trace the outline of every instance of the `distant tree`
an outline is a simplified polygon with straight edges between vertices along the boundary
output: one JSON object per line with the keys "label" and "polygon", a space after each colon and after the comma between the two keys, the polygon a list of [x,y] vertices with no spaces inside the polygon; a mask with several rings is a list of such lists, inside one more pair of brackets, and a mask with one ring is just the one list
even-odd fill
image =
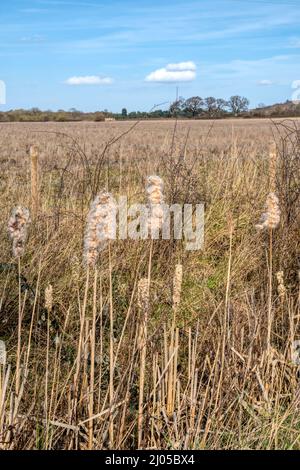
{"label": "distant tree", "polygon": [[217,102],[216,98],[212,97],[208,97],[204,99],[204,101],[205,109],[209,117],[214,117],[216,113],[217,106]]}
{"label": "distant tree", "polygon": [[216,98],[216,112],[218,116],[219,116],[223,115],[228,107],[228,102],[226,100],[218,98],[217,100]]}
{"label": "distant tree", "polygon": [[177,115],[182,111],[184,107],[185,101],[181,96],[180,98],[176,100],[172,103],[171,104],[169,108],[169,114],[172,116]]}
{"label": "distant tree", "polygon": [[231,96],[229,100],[228,105],[231,111],[234,115],[237,115],[248,110],[249,105],[249,101],[246,97],[242,97],[237,95],[233,96]]}
{"label": "distant tree", "polygon": [[127,109],[125,108],[123,108],[121,112],[122,116],[123,117],[127,117],[128,113],[127,114]]}
{"label": "distant tree", "polygon": [[259,109],[265,108],[267,106],[263,103],[259,103],[257,107]]}
{"label": "distant tree", "polygon": [[192,114],[193,118],[194,117],[200,113],[202,109],[203,103],[204,103],[202,98],[198,96],[193,96],[195,97],[188,98],[184,103],[184,108],[187,112]]}

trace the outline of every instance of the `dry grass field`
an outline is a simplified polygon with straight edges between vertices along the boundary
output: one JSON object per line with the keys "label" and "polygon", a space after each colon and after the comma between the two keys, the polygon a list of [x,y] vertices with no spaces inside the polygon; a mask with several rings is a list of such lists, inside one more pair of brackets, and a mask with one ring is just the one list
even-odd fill
{"label": "dry grass field", "polygon": [[[0,449],[300,449],[300,380],[295,348],[300,336],[300,132],[296,121],[272,122],[268,120],[228,120],[224,121],[174,121],[87,123],[0,124],[0,203],[1,207],[0,310],[0,336],[2,352],[0,356]],[[164,196],[167,203],[205,203],[205,241],[202,250],[186,251],[184,240],[115,240],[101,251],[96,265],[88,268],[83,264],[83,243],[90,204],[100,191],[108,191],[116,197],[127,196],[131,204],[146,202],[145,181],[148,175],[159,175],[164,181]],[[12,210],[19,205],[30,210],[28,237],[23,255],[14,257],[7,227]],[[280,223],[271,225],[267,216],[263,230],[256,229],[270,192],[279,198]]]}

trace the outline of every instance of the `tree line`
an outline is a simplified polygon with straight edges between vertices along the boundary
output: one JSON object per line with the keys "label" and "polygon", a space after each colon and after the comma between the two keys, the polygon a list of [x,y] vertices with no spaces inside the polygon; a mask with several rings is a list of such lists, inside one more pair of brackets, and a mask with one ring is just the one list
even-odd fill
{"label": "tree line", "polygon": [[257,109],[249,110],[249,101],[246,97],[235,95],[226,100],[220,98],[210,97],[202,98],[199,96],[194,96],[187,99],[180,97],[170,104],[166,110],[155,109],[150,112],[134,111],[128,113],[126,108],[123,108],[120,113],[112,113],[107,110],[92,112],[83,112],[76,109],[72,108],[67,111],[61,109],[57,111],[48,110],[43,111],[38,108],[32,108],[28,110],[22,109],[18,109],[0,112],[0,122],[42,122],[53,121],[57,122],[80,121],[102,121],[114,119],[118,120],[135,119],[133,120],[154,119],[168,119],[177,118],[190,119],[221,118],[234,116],[251,117],[273,117],[300,116],[300,104],[296,104],[289,101],[285,103],[271,106],[260,105]]}

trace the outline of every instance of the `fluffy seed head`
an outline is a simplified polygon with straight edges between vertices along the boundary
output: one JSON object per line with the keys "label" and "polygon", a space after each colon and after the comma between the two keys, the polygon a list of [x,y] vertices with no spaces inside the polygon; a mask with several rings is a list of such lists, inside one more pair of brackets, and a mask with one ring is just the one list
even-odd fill
{"label": "fluffy seed head", "polygon": [[147,278],[143,278],[139,280],[138,285],[138,306],[140,310],[140,311],[145,313],[148,312],[149,304],[149,283]]}
{"label": "fluffy seed head", "polygon": [[269,229],[274,229],[279,225],[280,221],[280,214],[281,214],[279,206],[279,202],[278,197],[274,194],[276,193],[271,193],[267,196],[266,205],[266,211],[262,214],[260,223],[256,225],[256,228],[262,230],[266,228]]}
{"label": "fluffy seed head", "polygon": [[104,249],[107,245],[108,241],[116,238],[116,222],[117,206],[113,196],[109,193],[104,192],[99,194],[91,204],[90,210],[88,215],[84,241],[84,261],[87,266],[95,266],[100,251]]}
{"label": "fluffy seed head", "polygon": [[45,307],[49,314],[51,312],[53,305],[53,288],[51,284],[50,284],[46,287],[45,292]]}
{"label": "fluffy seed head", "polygon": [[276,276],[278,284],[277,289],[279,297],[283,300],[286,294],[286,289],[284,283],[284,275],[283,271],[280,271],[276,273]]}
{"label": "fluffy seed head", "polygon": [[0,340],[0,365],[5,365],[6,363],[6,346],[4,341]]}
{"label": "fluffy seed head", "polygon": [[163,181],[160,177],[156,175],[152,175],[147,178],[146,185],[146,190],[148,197],[148,205],[149,213],[148,226],[151,233],[158,232],[161,228],[163,223],[164,217],[164,199],[163,190],[164,186]]}
{"label": "fluffy seed head", "polygon": [[30,223],[30,215],[29,210],[20,206],[16,206],[18,207],[14,208],[8,222],[8,232],[11,239],[13,243],[13,255],[16,257],[20,257],[24,254],[25,248],[28,232],[28,227]]}

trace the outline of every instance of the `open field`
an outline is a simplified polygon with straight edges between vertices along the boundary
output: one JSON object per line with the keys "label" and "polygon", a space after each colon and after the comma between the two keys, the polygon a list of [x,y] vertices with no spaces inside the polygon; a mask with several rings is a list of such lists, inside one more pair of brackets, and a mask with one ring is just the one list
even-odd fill
{"label": "open field", "polygon": [[[174,121],[44,124],[30,123],[0,124],[0,202],[1,206],[0,311],[0,339],[6,343],[6,361],[0,356],[0,449],[6,449],[233,449],[300,449],[300,394],[299,371],[293,348],[300,335],[300,148],[298,122],[289,120],[275,124],[268,120],[222,120],[216,121]],[[91,201],[102,191],[109,191],[116,197],[127,196],[130,204],[147,202],[145,181],[148,175],[158,175],[164,180],[164,196],[167,203],[190,204],[205,203],[205,241],[202,250],[186,251],[184,240],[114,240],[101,252],[95,267],[86,268],[82,262],[86,221]],[[17,204],[31,209],[31,221],[24,256],[14,258],[6,227],[12,210]],[[273,192],[279,197],[280,223],[276,228],[257,229],[268,194]],[[277,153],[269,152],[273,141],[277,143]],[[37,154],[28,153],[31,145],[37,146]],[[149,279],[149,291],[140,279]],[[182,285],[178,266],[182,264]]]}

